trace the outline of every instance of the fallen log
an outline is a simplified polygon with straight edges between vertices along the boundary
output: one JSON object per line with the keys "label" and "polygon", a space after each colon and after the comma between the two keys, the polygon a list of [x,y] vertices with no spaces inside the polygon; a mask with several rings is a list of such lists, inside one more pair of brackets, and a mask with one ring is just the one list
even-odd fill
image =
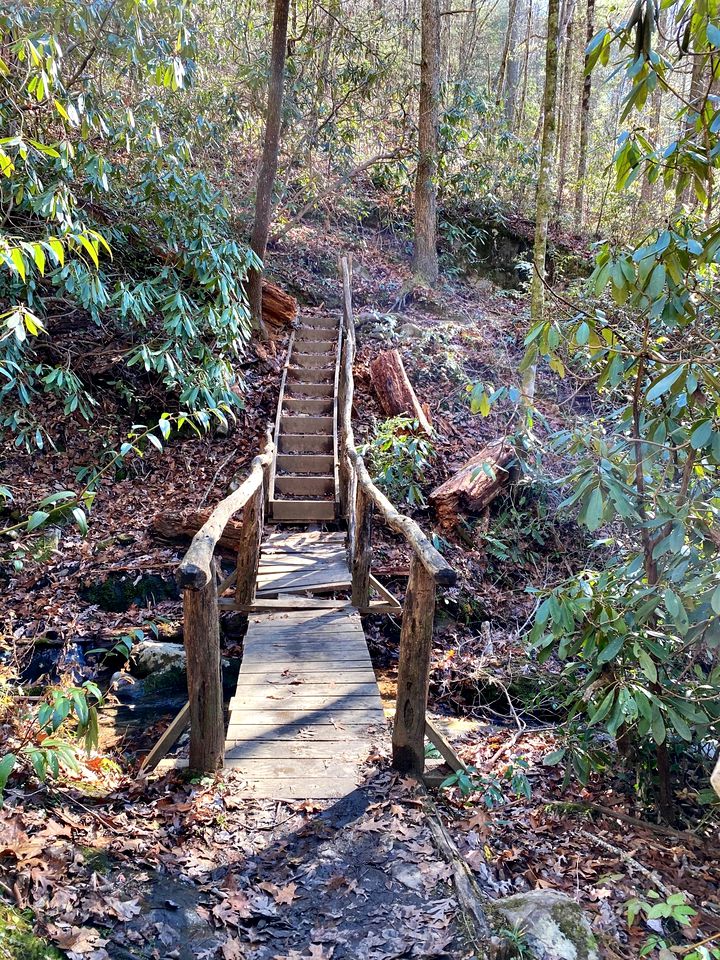
{"label": "fallen log", "polygon": [[[172,542],[191,540],[209,518],[212,511],[208,509],[194,512],[178,517],[171,517],[161,514],[155,516],[150,523],[150,531],[152,535],[159,539]],[[229,520],[218,543],[221,548],[237,552],[242,542],[242,521]]]}
{"label": "fallen log", "polygon": [[276,332],[290,325],[298,314],[298,304],[295,298],[270,281],[262,280],[262,314],[264,322]]}
{"label": "fallen log", "polygon": [[396,350],[390,350],[379,355],[372,363],[370,368],[372,383],[381,406],[387,417],[407,416],[417,420],[420,426],[429,436],[433,431],[426,412],[421,405],[409,380],[400,353]]}
{"label": "fallen log", "polygon": [[460,512],[480,512],[498,495],[508,482],[510,477],[509,466],[515,458],[515,452],[511,443],[505,437],[484,447],[447,480],[430,494],[428,499],[434,509],[441,528],[452,529],[458,525]]}

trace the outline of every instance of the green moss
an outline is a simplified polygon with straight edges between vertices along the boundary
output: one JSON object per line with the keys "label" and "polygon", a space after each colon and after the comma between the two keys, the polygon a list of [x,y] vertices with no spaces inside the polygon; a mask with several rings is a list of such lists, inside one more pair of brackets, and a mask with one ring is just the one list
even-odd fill
{"label": "green moss", "polygon": [[111,866],[111,861],[107,854],[103,851],[93,847],[85,846],[80,846],[79,849],[84,861],[93,872],[103,875],[109,873]]}
{"label": "green moss", "polygon": [[82,592],[83,599],[109,612],[126,612],[133,604],[146,607],[151,600],[156,602],[166,599],[177,599],[180,595],[174,579],[151,574],[143,576],[136,582],[134,577],[126,574],[113,573],[104,581],[87,586]]}
{"label": "green moss", "polygon": [[146,677],[144,681],[144,686],[145,694],[158,694],[174,692],[181,690],[185,690],[187,686],[186,674],[184,670],[176,667],[172,667],[155,674]]}
{"label": "green moss", "polygon": [[574,906],[567,904],[558,904],[551,909],[551,915],[563,934],[575,947],[577,951],[577,960],[589,960],[591,954],[598,949],[596,940],[582,922],[582,914]]}
{"label": "green moss", "polygon": [[45,940],[35,935],[32,929],[33,914],[29,911],[20,912],[0,902],[0,960],[62,960],[63,954]]}

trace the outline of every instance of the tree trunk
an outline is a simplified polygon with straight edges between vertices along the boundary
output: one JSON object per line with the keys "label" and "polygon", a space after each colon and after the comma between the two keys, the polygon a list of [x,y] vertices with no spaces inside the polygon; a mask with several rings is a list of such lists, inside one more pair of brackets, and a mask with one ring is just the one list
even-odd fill
{"label": "tree trunk", "polygon": [[558,126],[560,132],[558,138],[558,170],[555,203],[555,220],[559,219],[562,209],[566,175],[574,140],[572,133],[573,129],[575,98],[573,94],[574,64],[574,37],[575,33],[574,14],[574,0],[569,0],[562,35],[564,39],[564,52],[561,89],[558,101]]}
{"label": "tree trunk", "polygon": [[[579,148],[578,153],[577,186],[575,202],[575,211],[578,224],[581,228],[586,221],[586,184],[588,168],[588,160],[590,125],[590,109],[592,82],[591,74],[587,71],[588,61],[587,53],[584,58],[585,72],[581,99]],[[594,22],[595,0],[587,0],[586,17],[586,39],[589,46],[594,34]]]}
{"label": "tree trunk", "polygon": [[521,41],[521,28],[525,14],[524,4],[525,0],[518,0],[512,22],[511,41],[511,51],[507,61],[504,94],[504,117],[509,128],[513,129],[517,108],[521,66],[519,57],[517,55],[518,47]]}
{"label": "tree trunk", "polygon": [[[272,195],[277,168],[281,125],[284,77],[289,7],[289,0],[275,0],[265,133],[256,191],[254,224],[251,236],[251,247],[259,260],[264,261],[272,214]],[[262,290],[260,269],[251,269],[248,275],[248,294],[253,321],[263,338],[268,339],[262,316]]]}
{"label": "tree trunk", "polygon": [[[559,0],[549,0],[545,65],[545,86],[543,100],[543,122],[541,152],[537,189],[536,212],[536,223],[533,253],[533,273],[531,285],[531,301],[530,312],[531,326],[544,318],[544,286],[550,211],[553,197],[555,156],[557,89],[558,53]],[[532,407],[535,395],[536,363],[528,363],[522,377],[522,390],[523,404],[527,412]]]}
{"label": "tree trunk", "polygon": [[[704,81],[708,57],[697,52],[693,58],[689,97],[691,108],[686,115],[684,124],[683,135],[687,140],[692,141],[695,135],[696,116],[702,109],[705,99],[704,95],[705,91]],[[681,198],[682,206],[693,208],[696,204],[692,178],[682,191]]]}
{"label": "tree trunk", "polygon": [[522,87],[520,97],[519,111],[517,111],[517,117],[516,128],[519,134],[525,117],[528,83],[528,79],[530,46],[532,31],[533,3],[529,0],[527,7],[527,19],[525,35],[525,44],[523,56],[522,79]]}
{"label": "tree trunk", "polygon": [[495,83],[496,95],[496,100],[499,104],[503,97],[504,90],[512,37],[515,26],[518,0],[510,0],[508,11],[508,19],[500,63]]}
{"label": "tree trunk", "polygon": [[412,266],[414,274],[429,283],[436,283],[439,274],[437,250],[437,216],[436,209],[438,154],[440,47],[440,26],[439,0],[422,0],[420,93],[419,106],[418,159],[415,189],[415,246]]}

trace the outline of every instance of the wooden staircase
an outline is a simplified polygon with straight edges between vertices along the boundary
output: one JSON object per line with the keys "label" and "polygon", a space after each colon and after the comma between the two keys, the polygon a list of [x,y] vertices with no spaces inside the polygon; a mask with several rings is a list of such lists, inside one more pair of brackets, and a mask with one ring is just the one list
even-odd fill
{"label": "wooden staircase", "polygon": [[337,388],[341,342],[338,319],[325,316],[306,318],[292,335],[282,379],[275,428],[275,450],[269,480],[269,518],[277,521],[301,523],[336,520],[338,499],[337,412]]}

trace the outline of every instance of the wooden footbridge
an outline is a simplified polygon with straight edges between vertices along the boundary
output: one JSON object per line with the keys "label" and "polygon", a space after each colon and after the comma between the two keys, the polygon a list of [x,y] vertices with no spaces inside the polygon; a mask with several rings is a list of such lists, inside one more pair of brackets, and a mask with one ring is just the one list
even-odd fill
{"label": "wooden footbridge", "polygon": [[[352,416],[355,341],[349,260],[341,260],[344,305],[341,318],[315,317],[302,321],[292,334],[283,373],[274,432],[264,452],[254,459],[248,478],[214,509],[181,562],[177,576],[184,590],[184,625],[189,701],[145,762],[146,769],[157,763],[189,721],[191,769],[207,773],[226,766],[238,770],[248,795],[282,798],[326,798],[343,796],[357,787],[372,741],[386,732],[384,715],[362,625],[363,614],[394,612],[402,617],[397,702],[392,738],[394,767],[403,772],[422,775],[426,734],[443,749],[444,743],[425,722],[436,586],[454,583],[455,574],[415,522],[399,513],[373,483],[353,441]],[[371,574],[371,537],[374,516],[405,537],[414,554],[404,606]],[[219,614],[228,609],[248,615],[241,667],[226,726],[221,676]],[[236,570],[219,579],[213,553],[229,519],[239,515],[242,520]]]}

